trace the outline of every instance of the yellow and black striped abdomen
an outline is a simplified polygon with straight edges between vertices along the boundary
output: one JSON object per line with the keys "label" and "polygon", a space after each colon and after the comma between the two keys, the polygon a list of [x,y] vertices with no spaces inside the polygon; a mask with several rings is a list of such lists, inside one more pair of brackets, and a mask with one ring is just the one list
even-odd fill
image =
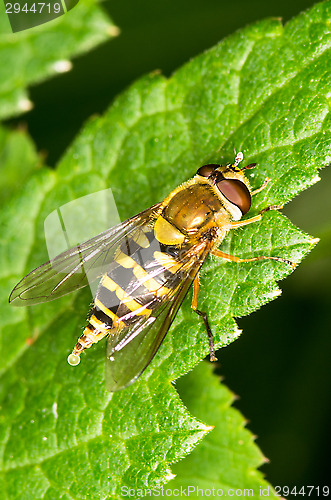
{"label": "yellow and black striped abdomen", "polygon": [[180,267],[175,246],[165,246],[156,239],[153,228],[143,228],[135,231],[134,235],[126,236],[114,255],[114,259],[107,272],[102,278],[98,288],[89,322],[72,353],[79,355],[83,350],[107,335],[123,329],[132,327],[142,316],[149,317],[161,302],[173,294],[182,279],[177,271]]}

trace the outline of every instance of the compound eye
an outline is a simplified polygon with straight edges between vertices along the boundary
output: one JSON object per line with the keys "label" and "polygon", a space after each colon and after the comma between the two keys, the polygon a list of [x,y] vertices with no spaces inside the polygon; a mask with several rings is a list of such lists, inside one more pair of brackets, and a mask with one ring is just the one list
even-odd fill
{"label": "compound eye", "polygon": [[213,173],[215,169],[219,167],[221,165],[213,164],[208,164],[201,167],[197,170],[197,174],[206,178],[207,178]]}
{"label": "compound eye", "polygon": [[246,185],[242,182],[238,180],[234,179],[224,179],[216,183],[216,185],[219,190],[227,200],[238,207],[244,216],[249,210],[251,205],[251,196],[249,191]]}

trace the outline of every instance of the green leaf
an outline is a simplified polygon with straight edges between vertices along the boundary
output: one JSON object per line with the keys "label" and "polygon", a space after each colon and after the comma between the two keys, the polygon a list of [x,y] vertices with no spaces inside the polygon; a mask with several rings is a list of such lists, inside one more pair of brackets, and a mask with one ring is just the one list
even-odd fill
{"label": "green leaf", "polygon": [[78,4],[66,14],[54,20],[31,29],[16,33],[11,33],[8,19],[4,9],[0,10],[0,119],[8,118],[30,110],[33,105],[29,99],[26,88],[29,85],[38,83],[50,77],[71,69],[71,64],[69,59],[90,50],[99,44],[118,34],[118,30],[93,0],[80,0]]}
{"label": "green leaf", "polygon": [[240,413],[230,406],[236,398],[219,380],[212,372],[212,365],[203,362],[187,375],[178,380],[176,387],[183,401],[191,412],[200,420],[214,426],[212,432],[208,433],[200,445],[185,459],[174,465],[172,471],[177,477],[164,488],[172,490],[173,495],[166,494],[167,498],[174,498],[178,496],[176,491],[190,493],[190,497],[197,498],[202,496],[201,491],[197,494],[199,488],[205,492],[204,496],[208,495],[209,490],[214,491],[214,495],[208,496],[249,496],[253,498],[277,498],[275,492],[263,478],[263,474],[255,469],[265,463],[266,459],[254,442],[255,437],[245,428],[246,422]]}
{"label": "green leaf", "polygon": [[10,131],[5,128],[0,126],[0,174],[1,178],[0,193],[0,206],[6,203],[15,192],[27,181],[29,177],[36,169],[40,167],[41,160],[36,151],[35,146],[26,132],[23,128],[14,131]]}
{"label": "green leaf", "polygon": [[[257,189],[268,175],[272,180],[262,192],[256,195],[250,216],[271,204],[284,203],[318,180],[317,171],[330,161],[330,135],[327,110],[329,95],[331,1],[312,8],[283,27],[279,20],[266,20],[243,29],[184,66],[168,80],[156,73],[140,80],[118,98],[104,116],[89,121],[54,173],[42,168],[33,176],[21,195],[11,200],[0,215],[0,265],[1,369],[0,399],[3,412],[0,421],[1,490],[5,499],[28,498],[101,498],[107,495],[119,498],[122,486],[141,488],[160,486],[170,478],[170,464],[185,456],[209,429],[189,415],[169,382],[185,373],[208,353],[208,344],[203,325],[190,309],[190,297],[183,305],[172,329],[151,365],[137,383],[122,392],[109,395],[104,388],[102,343],[92,348],[75,370],[67,365],[66,358],[80,333],[91,298],[88,291],[65,297],[52,303],[24,309],[10,308],[6,302],[11,289],[24,274],[47,259],[43,225],[47,215],[69,201],[111,186],[122,218],[128,217],[160,200],[204,163],[233,160],[233,147],[244,152],[245,163],[257,162],[258,166],[247,174],[253,187]],[[276,282],[292,272],[288,265],[272,261],[237,264],[213,258],[204,264],[199,308],[208,310],[217,346],[226,345],[240,335],[234,317],[248,314],[280,294]],[[262,221],[230,234],[220,246],[237,256],[276,255],[299,262],[313,246],[314,240],[297,229],[280,213],[271,211],[264,214]],[[234,469],[234,484],[246,484]]]}

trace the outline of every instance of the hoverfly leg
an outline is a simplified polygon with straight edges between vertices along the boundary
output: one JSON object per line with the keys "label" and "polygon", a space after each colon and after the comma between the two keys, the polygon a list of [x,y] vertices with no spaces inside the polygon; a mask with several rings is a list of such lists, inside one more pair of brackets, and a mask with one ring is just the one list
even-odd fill
{"label": "hoverfly leg", "polygon": [[260,212],[259,214],[255,216],[245,220],[239,221],[232,221],[231,224],[231,229],[234,229],[245,226],[246,225],[260,221],[262,219],[262,215]]}
{"label": "hoverfly leg", "polygon": [[261,210],[260,213],[261,215],[265,212],[272,210],[280,210],[285,206],[283,205],[273,205],[269,206]]}
{"label": "hoverfly leg", "polygon": [[214,249],[210,252],[216,256],[224,259],[230,261],[238,263],[244,263],[257,261],[264,260],[273,260],[290,265],[294,270],[297,265],[297,264],[287,259],[281,258],[282,257],[266,256],[259,256],[251,258],[243,259],[223,252],[218,249]]}
{"label": "hoverfly leg", "polygon": [[279,210],[283,208],[283,205],[271,205],[261,210],[258,215],[255,216],[245,220],[233,221],[231,223],[231,229],[234,229],[245,226],[249,224],[257,222],[261,220],[262,218],[263,213],[264,213],[271,210]]}
{"label": "hoverfly leg", "polygon": [[252,196],[259,193],[260,192],[265,189],[265,188],[271,180],[271,178],[267,177],[266,178],[263,183],[261,187],[256,189],[255,191],[254,189],[251,193]]}
{"label": "hoverfly leg", "polygon": [[194,280],[193,285],[193,294],[191,307],[198,315],[202,317],[204,324],[206,328],[209,342],[210,356],[210,361],[213,362],[217,361],[217,357],[215,356],[215,352],[214,341],[212,331],[209,324],[207,313],[201,311],[197,309],[197,305],[199,289],[199,273]]}
{"label": "hoverfly leg", "polygon": [[[214,255],[230,261],[237,262],[237,263],[250,262],[262,260],[273,260],[284,263],[290,265],[294,270],[297,265],[293,262],[289,260],[280,257],[266,256],[261,256],[245,259],[240,258],[223,252],[218,249],[214,249],[210,252]],[[233,221],[231,224],[231,229],[239,228],[252,223],[260,221],[264,212],[271,210],[277,210],[283,208],[283,205],[272,205],[260,211],[259,214],[249,219],[241,221]]]}

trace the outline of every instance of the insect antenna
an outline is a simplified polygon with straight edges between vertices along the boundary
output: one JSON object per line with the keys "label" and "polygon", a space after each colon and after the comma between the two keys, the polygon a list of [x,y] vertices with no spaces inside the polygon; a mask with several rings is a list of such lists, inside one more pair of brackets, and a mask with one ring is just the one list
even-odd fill
{"label": "insect antenna", "polygon": [[252,169],[258,164],[256,163],[252,163],[248,165],[241,168],[240,170],[243,171],[247,169]]}

